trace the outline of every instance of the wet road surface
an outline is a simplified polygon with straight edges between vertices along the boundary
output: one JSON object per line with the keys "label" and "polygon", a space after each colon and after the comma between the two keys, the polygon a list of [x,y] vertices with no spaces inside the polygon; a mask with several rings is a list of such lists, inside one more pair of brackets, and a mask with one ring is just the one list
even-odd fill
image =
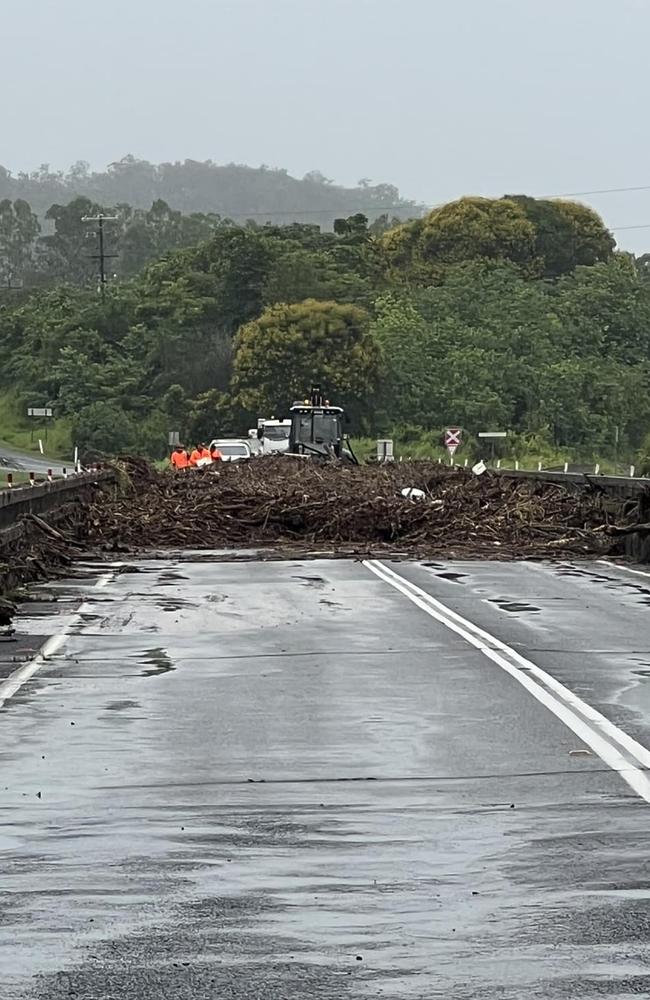
{"label": "wet road surface", "polygon": [[[31,471],[41,474],[46,474],[51,468],[55,475],[60,475],[65,464],[59,460],[51,459],[35,453],[19,451],[0,443],[0,470],[16,470]],[[72,468],[73,464],[72,458],[68,463],[68,469]]]}
{"label": "wet road surface", "polygon": [[[650,806],[628,783],[637,750],[650,747],[650,579],[605,565],[393,563],[402,591],[359,562],[212,562],[204,557],[137,562],[122,572],[90,567],[81,578],[37,589],[38,601],[24,608],[18,643],[0,642],[0,847],[0,995],[4,998],[173,998],[449,998],[625,998],[650,994]],[[555,698],[563,713],[577,713],[593,739],[615,740],[596,717],[630,737],[632,750],[616,745],[619,774],[538,698]],[[543,691],[534,694],[508,670],[508,649]],[[585,723],[583,709],[558,693],[558,682],[596,712]],[[493,637],[481,647],[477,638],[459,620]],[[45,640],[47,659],[33,663],[33,654]],[[540,667],[556,688],[535,676]]]}

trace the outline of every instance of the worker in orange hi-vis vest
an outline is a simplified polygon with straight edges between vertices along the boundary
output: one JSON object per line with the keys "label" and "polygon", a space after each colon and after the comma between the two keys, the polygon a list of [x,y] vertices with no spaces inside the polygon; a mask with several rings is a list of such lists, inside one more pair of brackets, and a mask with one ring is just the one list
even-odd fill
{"label": "worker in orange hi-vis vest", "polygon": [[190,465],[190,457],[183,445],[179,444],[174,449],[170,457],[170,465],[176,470],[187,469]]}
{"label": "worker in orange hi-vis vest", "polygon": [[210,451],[204,443],[199,443],[190,455],[190,465],[193,467],[201,467],[210,463],[212,459]]}

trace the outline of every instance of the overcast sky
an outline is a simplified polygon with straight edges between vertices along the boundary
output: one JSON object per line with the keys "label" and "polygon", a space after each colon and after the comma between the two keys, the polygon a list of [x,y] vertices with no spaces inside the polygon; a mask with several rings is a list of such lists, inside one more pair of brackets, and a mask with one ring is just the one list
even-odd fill
{"label": "overcast sky", "polygon": [[[465,194],[499,195],[503,193],[560,194],[650,184],[647,73],[650,32],[650,0],[111,0],[102,4],[88,0],[4,0],[2,14],[0,163],[15,172],[47,163],[61,169],[82,158],[99,168],[127,153],[154,161],[190,158],[286,167],[295,176],[316,168],[338,182],[349,184],[365,177],[397,184],[402,194],[432,205]],[[650,190],[584,197],[615,227],[650,224]],[[624,248],[650,249],[650,228],[615,233]]]}

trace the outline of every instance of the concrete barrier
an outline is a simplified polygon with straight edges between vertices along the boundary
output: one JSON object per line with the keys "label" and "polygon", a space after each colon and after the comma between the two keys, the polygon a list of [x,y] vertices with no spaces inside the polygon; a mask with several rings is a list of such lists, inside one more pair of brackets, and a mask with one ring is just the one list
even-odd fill
{"label": "concrete barrier", "polygon": [[111,469],[98,472],[84,473],[73,478],[51,481],[7,489],[0,492],[0,531],[10,527],[25,513],[44,514],[76,498],[87,496],[92,488],[106,482],[114,480],[115,473]]}

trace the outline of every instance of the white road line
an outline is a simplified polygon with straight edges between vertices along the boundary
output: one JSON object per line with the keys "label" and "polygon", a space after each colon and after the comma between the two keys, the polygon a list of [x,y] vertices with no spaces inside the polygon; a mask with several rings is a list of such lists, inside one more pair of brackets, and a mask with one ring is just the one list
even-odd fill
{"label": "white road line", "polygon": [[[16,694],[19,689],[45,665],[48,661],[64,644],[72,629],[82,620],[82,616],[90,606],[90,602],[84,601],[74,616],[69,622],[67,627],[59,633],[47,639],[35,657],[28,662],[22,665],[0,684],[0,709],[12,697]],[[101,575],[95,583],[95,588],[102,588],[108,585],[114,578],[116,572],[112,571]]]}
{"label": "white road line", "polygon": [[601,565],[607,566],[607,567],[643,577],[650,580],[650,572],[645,571],[633,568],[626,565],[617,564],[605,559],[601,559],[596,561]]}
{"label": "white road line", "polygon": [[450,630],[456,633],[504,670],[570,729],[613,770],[619,772],[621,776],[638,795],[650,804],[650,778],[644,771],[650,767],[650,752],[643,746],[589,705],[544,670],[503,642],[453,611],[441,602],[378,560],[364,560],[362,564],[383,581],[399,591],[413,603]]}

